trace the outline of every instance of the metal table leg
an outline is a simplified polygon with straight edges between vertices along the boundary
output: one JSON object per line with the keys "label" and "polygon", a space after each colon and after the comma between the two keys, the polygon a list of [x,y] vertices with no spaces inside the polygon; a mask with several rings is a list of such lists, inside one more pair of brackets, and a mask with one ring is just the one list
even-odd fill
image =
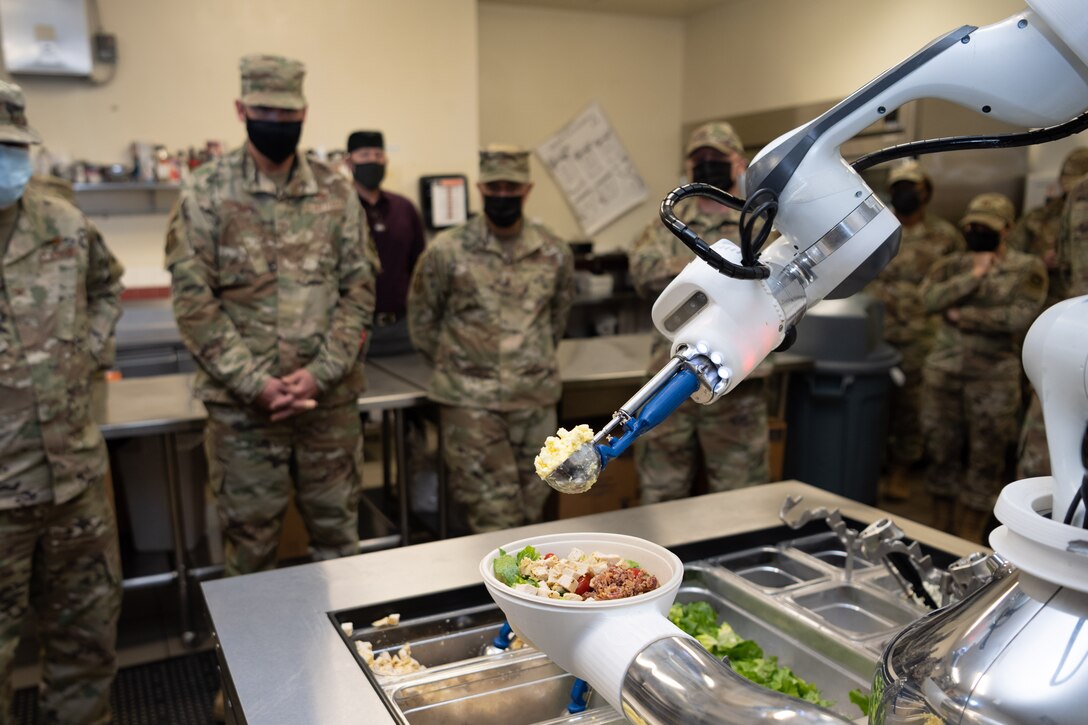
{"label": "metal table leg", "polygon": [[788,393],[790,381],[790,373],[786,372],[780,373],[778,405],[777,416],[784,421],[786,416],[788,401]]}
{"label": "metal table leg", "polygon": [[392,424],[390,411],[382,409],[381,416],[382,454],[383,486],[383,501],[388,503],[391,499],[392,493],[392,440],[393,436],[392,431]]}
{"label": "metal table leg", "polygon": [[197,641],[190,620],[188,587],[189,575],[184,537],[184,512],[181,498],[177,438],[176,433],[165,433],[166,454],[165,471],[173,541],[174,557],[174,569],[176,577],[179,611],[179,623],[183,645],[191,646]]}
{"label": "metal table leg", "polygon": [[438,514],[439,538],[445,540],[448,536],[448,494],[444,452],[444,439],[440,416],[437,428],[437,458],[438,502]]}
{"label": "metal table leg", "polygon": [[409,494],[409,485],[407,471],[405,445],[405,426],[403,409],[397,408],[394,412],[395,444],[396,462],[396,475],[398,487],[401,540],[402,547],[410,544],[409,516],[410,509]]}

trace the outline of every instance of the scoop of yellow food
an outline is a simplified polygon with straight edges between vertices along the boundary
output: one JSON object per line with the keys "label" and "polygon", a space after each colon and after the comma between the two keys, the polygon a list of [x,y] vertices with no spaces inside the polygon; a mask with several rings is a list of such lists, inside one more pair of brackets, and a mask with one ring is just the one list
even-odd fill
{"label": "scoop of yellow food", "polygon": [[536,473],[542,479],[546,479],[576,450],[584,444],[592,441],[595,432],[586,424],[581,424],[570,430],[563,428],[559,429],[556,436],[551,436],[547,438],[544,445],[534,461]]}

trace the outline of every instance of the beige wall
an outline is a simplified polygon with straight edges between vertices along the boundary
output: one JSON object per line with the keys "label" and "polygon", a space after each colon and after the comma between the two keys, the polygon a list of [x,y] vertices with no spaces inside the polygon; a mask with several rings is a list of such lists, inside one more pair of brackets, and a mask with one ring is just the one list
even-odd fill
{"label": "beige wall", "polygon": [[[649,199],[595,235],[596,251],[628,247],[645,224],[655,217],[661,197],[676,185],[680,167],[681,99],[681,65],[683,54],[683,24],[682,20],[518,7],[499,4],[479,3],[480,143],[507,142],[534,148],[595,100],[599,102],[649,187]],[[539,218],[565,238],[585,238],[559,189],[534,157],[533,174],[536,185],[527,206],[528,215]]]}
{"label": "beige wall", "polygon": [[1002,19],[1026,7],[1022,0],[915,0],[906,3],[880,0],[728,0],[721,6],[689,17],[686,21],[683,120],[688,122],[845,97],[888,68],[905,59],[933,39],[964,24],[982,26]]}
{"label": "beige wall", "polygon": [[[244,140],[244,129],[234,116],[233,101],[239,94],[238,59],[248,52],[272,52],[298,57],[308,66],[305,88],[310,107],[302,142],[306,146],[343,147],[349,131],[362,127],[384,128],[390,152],[389,187],[417,199],[416,180],[422,174],[445,172],[475,173],[479,110],[476,59],[476,0],[183,0],[99,0],[104,27],[117,35],[120,61],[113,81],[99,88],[77,80],[18,77],[26,92],[30,122],[43,134],[50,148],[96,162],[126,161],[132,140],[165,143],[171,150],[221,138],[232,148]],[[139,282],[155,281],[155,267],[161,267],[162,217],[104,220],[101,227]]]}
{"label": "beige wall", "polygon": [[[75,80],[20,77],[28,96],[30,121],[43,133],[50,147],[75,157],[104,162],[126,160],[131,140],[162,142],[173,148],[199,144],[210,138],[240,144],[245,132],[233,115],[232,101],[238,94],[237,61],[244,53],[262,51],[294,55],[306,61],[310,115],[302,138],[305,146],[339,147],[353,127],[380,127],[386,131],[391,160],[387,185],[416,199],[416,178],[427,173],[464,172],[475,177],[478,144],[503,140],[533,148],[594,100],[600,102],[650,188],[650,198],[597,235],[597,249],[625,248],[654,216],[660,198],[679,178],[682,125],[709,118],[843,97],[943,32],[965,23],[987,24],[1020,10],[1023,0],[916,0],[911,4],[862,0],[727,0],[722,6],[682,19],[544,9],[473,0],[99,0],[103,25],[118,36],[120,61],[114,81],[100,88]],[[102,219],[100,225],[130,270],[130,284],[161,283],[162,216]],[[557,188],[534,158],[535,189],[527,210],[570,239],[584,236]]]}

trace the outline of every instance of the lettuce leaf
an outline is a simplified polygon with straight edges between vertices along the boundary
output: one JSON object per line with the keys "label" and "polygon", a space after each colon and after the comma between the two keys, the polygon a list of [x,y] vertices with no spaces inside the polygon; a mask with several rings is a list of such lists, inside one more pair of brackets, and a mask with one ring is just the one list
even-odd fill
{"label": "lettuce leaf", "polygon": [[756,642],[741,638],[726,621],[719,625],[717,611],[706,601],[698,601],[686,604],[674,604],[670,609],[668,618],[681,629],[696,638],[715,657],[726,657],[735,671],[755,683],[823,707],[831,707],[833,703],[822,698],[818,688],[796,676],[788,667],[780,666],[775,656],[767,657]]}
{"label": "lettuce leaf", "polygon": [[515,563],[520,565],[520,561],[524,558],[528,558],[531,560],[537,560],[541,557],[539,553],[533,546],[529,545],[518,552],[515,558]]}
{"label": "lettuce leaf", "polygon": [[509,586],[513,586],[520,577],[518,570],[518,561],[514,556],[507,554],[500,547],[499,552],[499,556],[494,559],[493,566],[494,573],[498,579]]}
{"label": "lettuce leaf", "polygon": [[871,695],[865,693],[859,689],[852,689],[848,694],[850,701],[860,709],[864,715],[869,715],[871,704]]}

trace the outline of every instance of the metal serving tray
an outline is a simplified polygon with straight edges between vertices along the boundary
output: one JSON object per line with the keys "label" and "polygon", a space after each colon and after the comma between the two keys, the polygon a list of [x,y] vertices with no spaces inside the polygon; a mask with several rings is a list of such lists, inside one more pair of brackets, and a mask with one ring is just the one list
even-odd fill
{"label": "metal serving tray", "polygon": [[[844,546],[833,533],[829,532],[783,542],[782,546],[801,552],[839,570],[845,570],[848,556]],[[855,554],[854,561],[854,570],[857,571],[875,566],[877,565],[860,554]]]}
{"label": "metal serving tray", "polygon": [[813,613],[850,639],[866,639],[871,637],[891,634],[917,619],[921,613],[897,602],[886,591],[869,589],[856,583],[835,582],[831,584],[795,592],[790,596],[790,600],[798,607]]}
{"label": "metal serving tray", "polygon": [[710,560],[714,564],[726,568],[756,586],[766,590],[780,590],[815,581],[827,580],[829,574],[826,570],[811,564],[777,547],[765,546]]}
{"label": "metal serving tray", "polygon": [[[534,651],[516,659],[485,659],[458,669],[417,676],[386,689],[395,705],[411,725],[447,725],[451,723],[472,723],[476,725],[527,725],[548,722],[570,723],[571,715],[566,712],[575,678],[558,667],[541,652]],[[602,721],[615,721],[619,716],[595,693],[591,693],[588,705],[593,710],[605,709],[604,713],[592,713]]]}
{"label": "metal serving tray", "polygon": [[413,658],[429,669],[482,656],[485,648],[498,633],[504,619],[501,611],[495,606],[484,605],[451,613],[447,613],[406,621],[397,626],[378,628],[370,626],[354,629],[350,636],[350,641],[368,641],[372,643],[375,656],[384,650],[394,654],[405,644],[410,645]]}
{"label": "metal serving tray", "polygon": [[849,701],[848,694],[851,689],[868,687],[875,660],[870,660],[864,674],[853,672],[819,651],[819,642],[806,642],[803,638],[774,627],[761,619],[757,614],[740,608],[718,591],[685,583],[677,595],[677,602],[708,601],[719,613],[719,623],[727,621],[737,634],[758,643],[766,656],[776,656],[780,665],[788,667],[801,678],[813,683],[819,688],[824,698],[835,703],[832,709],[847,717],[857,717],[860,711]]}

